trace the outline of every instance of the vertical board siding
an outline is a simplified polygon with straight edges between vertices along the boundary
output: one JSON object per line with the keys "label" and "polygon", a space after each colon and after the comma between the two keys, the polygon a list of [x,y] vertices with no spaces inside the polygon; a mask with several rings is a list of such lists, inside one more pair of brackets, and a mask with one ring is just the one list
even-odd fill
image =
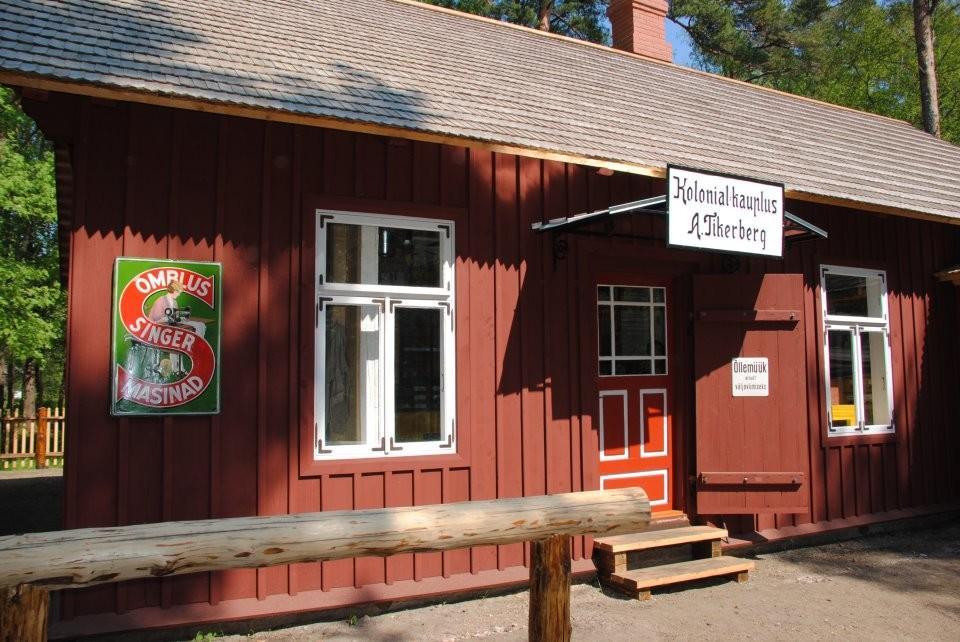
{"label": "vertical board siding", "polygon": [[[644,248],[662,248],[666,224],[656,216],[632,216],[615,223],[615,232],[640,239],[565,236],[566,259],[554,256],[555,237],[531,233],[531,223],[663,192],[664,182],[620,174],[603,176],[589,168],[478,150],[136,105],[52,96],[46,112],[62,109],[71,123],[76,194],[71,246],[69,420],[78,432],[66,454],[66,528],[169,520],[387,507],[566,492],[597,487],[592,379],[584,381],[582,301],[583,258],[605,247],[635,255],[641,270]],[[831,521],[957,500],[960,477],[948,457],[959,445],[950,420],[960,408],[950,385],[960,352],[956,337],[958,310],[954,286],[936,283],[932,273],[957,260],[958,234],[943,225],[792,202],[790,209],[830,231],[830,240],[793,247],[782,261],[741,259],[740,273],[787,272],[804,274],[803,313],[807,332],[799,367],[805,367],[807,423],[794,438],[809,441],[809,513],[727,519],[732,530],[816,525],[829,529]],[[457,432],[463,460],[439,466],[422,457],[383,468],[312,473],[301,470],[301,425],[313,425],[314,242],[311,198],[339,199],[373,211],[388,205],[412,216],[448,207],[456,221]],[[119,255],[221,261],[225,269],[221,415],[213,417],[113,419],[108,414],[109,339],[113,260]],[[315,593],[319,605],[370,600],[377,587],[419,581],[441,592],[444,578],[523,566],[530,558],[522,545],[233,571],[127,583],[75,592],[64,598],[63,619],[140,610],[147,614],[191,603],[216,615],[218,603]],[[886,267],[888,278],[896,440],[882,443],[831,442],[826,436],[818,265],[840,259],[851,265]],[[688,470],[693,442],[693,384],[683,381],[676,392],[677,446]],[[691,272],[718,273],[731,269],[718,255],[681,253]],[[590,556],[589,539],[575,538],[573,556]],[[691,298],[690,286],[680,284],[676,296]],[[676,371],[692,373],[692,354]],[[756,448],[790,448],[772,442]]]}

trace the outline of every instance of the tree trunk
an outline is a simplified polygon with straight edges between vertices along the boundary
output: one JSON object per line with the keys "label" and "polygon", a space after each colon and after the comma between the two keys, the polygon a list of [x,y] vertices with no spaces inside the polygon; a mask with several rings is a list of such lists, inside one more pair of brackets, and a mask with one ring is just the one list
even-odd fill
{"label": "tree trunk", "polygon": [[0,416],[2,416],[4,410],[7,406],[6,402],[10,383],[8,379],[7,362],[5,355],[0,355]]}
{"label": "tree trunk", "polygon": [[36,404],[38,408],[44,405],[45,395],[43,372],[36,364],[34,367],[34,373],[36,393]]}
{"label": "tree trunk", "polygon": [[541,0],[538,12],[538,29],[545,31],[550,31],[550,20],[554,4],[554,0]]}
{"label": "tree trunk", "polygon": [[9,359],[6,364],[6,378],[7,384],[6,393],[6,398],[5,398],[7,410],[12,413],[14,402],[13,391],[15,379],[14,364],[13,359]]}
{"label": "tree trunk", "polygon": [[920,88],[922,119],[924,130],[937,137],[941,136],[939,105],[939,92],[936,71],[935,42],[932,21],[932,15],[935,0],[913,0],[914,30],[918,64]]}
{"label": "tree trunk", "polygon": [[37,370],[36,361],[32,359],[25,360],[23,368],[23,411],[22,416],[25,418],[35,418],[37,406],[37,383],[36,378]]}

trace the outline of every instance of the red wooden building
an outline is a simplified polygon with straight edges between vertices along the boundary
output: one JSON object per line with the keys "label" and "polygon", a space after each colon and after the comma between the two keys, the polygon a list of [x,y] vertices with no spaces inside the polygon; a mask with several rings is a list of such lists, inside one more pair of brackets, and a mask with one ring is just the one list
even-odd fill
{"label": "red wooden building", "polygon": [[[461,501],[641,484],[657,509],[725,525],[743,541],[782,538],[955,509],[959,499],[956,377],[958,310],[954,286],[935,275],[960,259],[960,150],[901,123],[671,65],[658,2],[613,2],[615,50],[400,0],[307,3],[210,0],[25,2],[1,1],[0,82],[18,89],[24,107],[56,145],[64,280],[69,282],[68,413],[74,436],[66,454],[65,528]],[[217,573],[110,585],[63,596],[52,634],[59,636],[254,617],[416,597],[525,581],[527,551],[520,545]],[[121,256],[220,262],[223,270],[221,410],[212,416],[116,417],[110,415],[112,273]],[[667,193],[667,163],[784,184],[787,210],[781,259],[668,247],[666,218],[650,199]],[[733,359],[763,356],[769,367],[768,396],[732,395]],[[574,543],[575,571],[591,571],[590,540]],[[614,206],[639,201],[627,214]]]}

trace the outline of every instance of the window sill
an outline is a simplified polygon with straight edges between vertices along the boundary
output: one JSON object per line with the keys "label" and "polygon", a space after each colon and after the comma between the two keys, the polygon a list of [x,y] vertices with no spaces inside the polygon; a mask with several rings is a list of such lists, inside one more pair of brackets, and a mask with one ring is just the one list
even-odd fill
{"label": "window sill", "polygon": [[849,434],[831,435],[828,431],[824,436],[822,447],[827,448],[857,445],[866,445],[896,443],[900,440],[898,434],[895,430],[894,432],[865,434]]}
{"label": "window sill", "polygon": [[386,455],[364,458],[332,459],[315,460],[312,453],[308,453],[300,460],[300,477],[345,474],[357,474],[411,470],[467,467],[470,463],[462,453],[428,454],[396,456]]}

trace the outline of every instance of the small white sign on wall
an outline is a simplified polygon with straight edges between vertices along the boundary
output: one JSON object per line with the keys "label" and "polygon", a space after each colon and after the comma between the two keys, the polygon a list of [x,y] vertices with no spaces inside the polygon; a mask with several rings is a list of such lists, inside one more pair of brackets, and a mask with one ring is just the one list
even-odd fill
{"label": "small white sign on wall", "polygon": [[667,177],[668,244],[674,246],[776,257],[782,257],[784,190],[782,185],[669,166]]}
{"label": "small white sign on wall", "polygon": [[756,396],[769,396],[769,367],[767,358],[735,358],[732,362],[732,393],[733,397]]}

